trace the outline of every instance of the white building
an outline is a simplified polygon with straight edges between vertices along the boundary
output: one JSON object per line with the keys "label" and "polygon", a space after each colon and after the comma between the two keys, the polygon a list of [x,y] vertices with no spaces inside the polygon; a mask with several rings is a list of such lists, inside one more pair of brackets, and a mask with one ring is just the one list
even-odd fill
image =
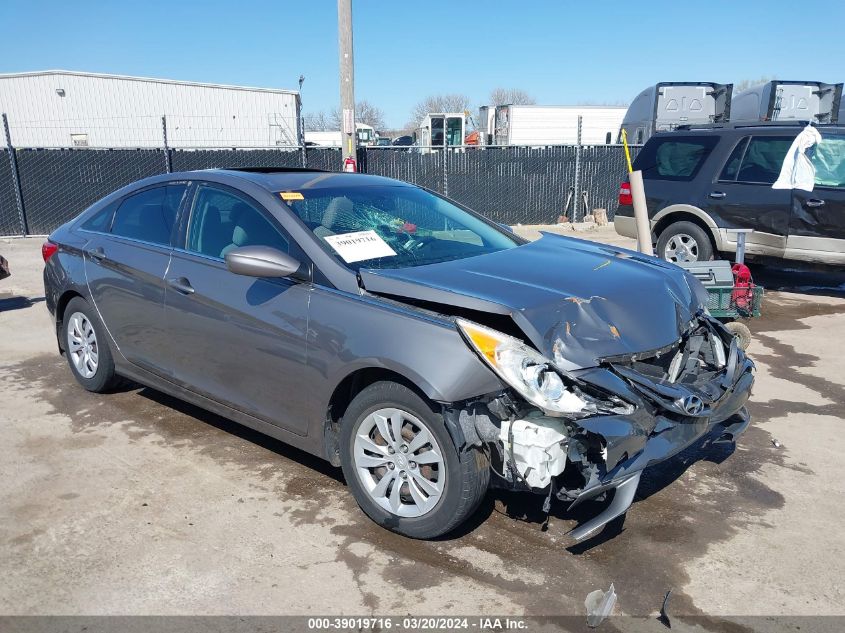
{"label": "white building", "polygon": [[298,91],[221,85],[93,73],[54,70],[50,71],[0,74],[0,111],[8,116],[13,146],[19,147],[163,147],[162,116],[166,116],[167,140],[170,147],[189,148],[280,147],[300,145],[300,100]]}

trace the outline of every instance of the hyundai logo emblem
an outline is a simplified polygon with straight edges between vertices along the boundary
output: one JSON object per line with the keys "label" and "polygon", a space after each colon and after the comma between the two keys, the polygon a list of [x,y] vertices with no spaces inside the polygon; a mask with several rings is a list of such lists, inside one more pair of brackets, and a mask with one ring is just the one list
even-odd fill
{"label": "hyundai logo emblem", "polygon": [[683,398],[681,402],[681,405],[686,413],[693,416],[699,415],[704,409],[704,402],[698,396],[690,395]]}

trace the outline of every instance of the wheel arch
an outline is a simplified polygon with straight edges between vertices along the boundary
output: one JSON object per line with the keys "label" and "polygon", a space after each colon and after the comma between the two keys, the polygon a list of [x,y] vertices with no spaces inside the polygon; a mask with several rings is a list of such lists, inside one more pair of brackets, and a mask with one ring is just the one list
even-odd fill
{"label": "wheel arch", "polygon": [[64,313],[70,301],[77,297],[85,299],[82,294],[72,289],[68,289],[61,294],[56,304],[55,319],[55,327],[58,347],[61,354],[65,353],[63,338],[61,334],[61,330],[64,319]]}
{"label": "wheel arch", "polygon": [[401,384],[415,393],[424,401],[432,405],[432,410],[437,411],[436,404],[437,393],[432,386],[419,377],[409,377],[412,372],[403,372],[397,368],[369,365],[354,369],[338,382],[329,398],[323,423],[323,445],[326,459],[336,466],[340,466],[338,440],[339,426],[342,418],[355,396],[367,387],[378,382],[387,381]]}
{"label": "wheel arch", "polygon": [[689,221],[699,226],[709,235],[714,248],[718,251],[722,250],[722,237],[715,222],[710,215],[695,206],[686,204],[676,204],[664,208],[653,217],[651,223],[655,243],[662,232],[673,223],[683,221]]}

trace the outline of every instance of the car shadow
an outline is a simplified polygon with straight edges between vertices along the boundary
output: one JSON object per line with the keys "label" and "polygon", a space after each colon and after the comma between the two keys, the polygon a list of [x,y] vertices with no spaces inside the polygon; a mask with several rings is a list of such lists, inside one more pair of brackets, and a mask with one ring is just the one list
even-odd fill
{"label": "car shadow", "polygon": [[[612,492],[600,500],[588,500],[569,511],[569,502],[553,499],[548,514],[543,511],[545,495],[506,490],[502,488],[490,488],[479,507],[465,522],[449,533],[433,540],[448,541],[459,539],[475,531],[497,512],[512,520],[535,525],[542,532],[550,521],[574,522],[573,528],[591,519],[603,511],[612,501]],[[138,394],[160,405],[171,409],[266,449],[326,476],[346,486],[341,469],[332,466],[327,461],[226,418],[154,389],[127,382],[116,390],[117,392],[138,390]],[[701,460],[720,464],[736,450],[733,443],[717,442],[707,437],[698,440],[669,460],[648,468],[644,471],[635,497],[634,504],[655,494],[676,481],[690,467]],[[624,532],[625,514],[607,524],[591,537],[565,548],[572,554],[583,554]]]}
{"label": "car shadow", "polygon": [[123,389],[128,390],[139,389],[138,394],[160,405],[164,406],[244,440],[250,442],[289,460],[296,462],[336,481],[345,484],[341,469],[333,466],[325,460],[224,417],[149,387],[145,387],[135,384],[127,384]]}
{"label": "car shadow", "polygon": [[45,297],[6,296],[1,298],[0,299],[0,312],[10,311],[15,310],[28,308],[37,303],[45,301]]}
{"label": "car shadow", "polygon": [[768,291],[792,292],[841,298],[845,298],[845,270],[838,268],[816,267],[818,268],[802,267],[798,264],[786,263],[782,265],[765,265],[748,262],[755,284],[762,286]]}
{"label": "car shadow", "polygon": [[[499,488],[491,488],[479,508],[465,523],[449,534],[443,536],[440,540],[450,540],[463,537],[485,523],[494,512],[499,512],[513,520],[536,525],[538,530],[544,530],[547,521],[574,522],[573,529],[601,513],[612,501],[612,491],[603,500],[588,500],[569,510],[569,502],[553,499],[548,515],[542,510],[546,495],[511,491]],[[731,442],[718,442],[708,436],[698,440],[672,458],[648,468],[644,471],[634,500],[635,504],[659,492],[676,481],[686,470],[699,461],[721,463],[735,452],[735,444]],[[566,548],[571,554],[582,554],[616,537],[624,531],[625,518],[625,513],[608,523],[591,537]]]}

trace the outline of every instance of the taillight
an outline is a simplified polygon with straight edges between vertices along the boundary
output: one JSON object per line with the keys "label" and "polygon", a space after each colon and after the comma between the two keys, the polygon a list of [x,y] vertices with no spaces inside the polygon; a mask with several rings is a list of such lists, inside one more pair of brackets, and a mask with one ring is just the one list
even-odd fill
{"label": "taillight", "polygon": [[633,205],[633,199],[631,193],[630,183],[626,181],[621,184],[619,192],[619,196],[618,201],[619,205],[626,205],[630,206]]}
{"label": "taillight", "polygon": [[42,256],[45,263],[58,251],[58,245],[55,244],[49,241],[45,241],[42,246]]}

